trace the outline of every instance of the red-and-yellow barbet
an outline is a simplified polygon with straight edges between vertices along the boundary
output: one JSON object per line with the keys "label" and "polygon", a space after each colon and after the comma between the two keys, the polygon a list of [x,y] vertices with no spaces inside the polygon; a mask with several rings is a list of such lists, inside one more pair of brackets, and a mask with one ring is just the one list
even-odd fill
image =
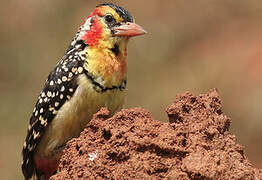
{"label": "red-and-yellow barbet", "polygon": [[26,139],[23,146],[22,156],[23,155],[22,169],[25,179],[29,179],[33,177],[37,179],[49,179],[56,171],[60,157],[67,141],[74,137],[77,137],[96,112],[102,107],[107,107],[112,114],[121,109],[125,99],[127,79],[127,44],[130,37],[141,35],[146,33],[142,27],[134,23],[133,18],[128,11],[120,7],[110,3],[105,3],[97,6],[84,22],[79,29],[65,54],[48,76],[43,89],[40,94],[37,101],[31,117]]}

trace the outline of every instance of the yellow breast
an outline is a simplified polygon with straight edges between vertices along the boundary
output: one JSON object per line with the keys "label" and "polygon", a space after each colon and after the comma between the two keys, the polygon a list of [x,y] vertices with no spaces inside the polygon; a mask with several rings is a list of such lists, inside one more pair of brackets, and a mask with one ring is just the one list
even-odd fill
{"label": "yellow breast", "polygon": [[121,109],[124,102],[125,96],[125,90],[122,91],[118,89],[112,90],[107,91],[102,93],[94,90],[93,85],[86,75],[83,74],[78,77],[78,83],[79,85],[75,93],[71,99],[64,104],[58,112],[56,116],[47,128],[45,133],[39,144],[35,153],[41,157],[52,156],[53,152],[58,150],[56,148],[60,147],[66,143],[71,138],[79,136],[80,133],[91,119],[94,113],[98,112],[102,107],[107,107],[112,114]]}

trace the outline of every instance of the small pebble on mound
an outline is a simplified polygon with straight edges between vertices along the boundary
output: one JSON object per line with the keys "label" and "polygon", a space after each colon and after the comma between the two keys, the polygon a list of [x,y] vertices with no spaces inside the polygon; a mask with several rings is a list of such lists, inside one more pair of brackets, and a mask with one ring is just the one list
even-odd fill
{"label": "small pebble on mound", "polygon": [[243,147],[236,143],[236,137],[229,133],[230,119],[223,114],[220,98],[216,90],[211,90],[206,94],[195,96],[189,93],[182,94],[177,96],[174,102],[166,111],[169,118],[169,123],[164,123],[153,119],[149,112],[141,108],[123,109],[112,117],[109,117],[109,111],[104,108],[94,115],[94,117],[81,134],[79,138],[75,138],[68,142],[58,168],[58,173],[51,178],[52,180],[77,179],[172,179],[176,180],[201,179],[221,179],[226,180],[243,179],[247,180],[262,179],[262,170],[257,169],[252,166],[244,154]]}

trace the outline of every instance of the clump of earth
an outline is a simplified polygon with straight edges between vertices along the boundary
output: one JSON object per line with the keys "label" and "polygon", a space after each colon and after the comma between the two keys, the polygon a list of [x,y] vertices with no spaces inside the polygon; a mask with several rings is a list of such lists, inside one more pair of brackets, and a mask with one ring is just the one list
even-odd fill
{"label": "clump of earth", "polygon": [[197,96],[188,93],[177,95],[173,103],[168,107],[166,111],[169,122],[167,123],[155,120],[147,110],[141,108],[123,109],[112,117],[109,116],[109,111],[104,108],[94,115],[93,119],[88,123],[85,129],[78,138],[75,138],[68,142],[60,162],[57,174],[51,177],[52,180],[79,179],[172,179],[177,180],[202,179],[206,179],[210,180],[215,179],[232,180],[237,179],[262,179],[262,170],[253,167],[244,153],[244,148],[236,142],[236,137],[229,132],[231,120],[223,113],[222,109],[221,100],[216,90],[214,89],[207,93]]}

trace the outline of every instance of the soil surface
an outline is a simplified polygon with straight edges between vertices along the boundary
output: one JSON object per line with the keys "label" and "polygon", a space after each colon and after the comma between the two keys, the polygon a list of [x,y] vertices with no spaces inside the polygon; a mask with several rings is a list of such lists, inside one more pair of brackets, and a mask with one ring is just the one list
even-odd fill
{"label": "soil surface", "polygon": [[109,117],[109,113],[107,109],[103,108],[97,113],[81,134],[79,138],[72,139],[67,145],[59,166],[58,173],[51,178],[53,180],[76,179],[163,179],[186,180],[190,179],[201,180],[221,179],[226,180],[243,179],[262,179],[262,170],[253,167],[248,160],[243,151],[243,146],[236,143],[236,137],[229,132],[230,120],[227,116],[223,114],[220,97],[215,89],[205,94],[197,96],[187,93],[177,96],[173,104],[167,108],[166,112],[169,118],[169,123],[160,122],[154,119],[149,112],[141,108],[124,109],[112,117]]}

